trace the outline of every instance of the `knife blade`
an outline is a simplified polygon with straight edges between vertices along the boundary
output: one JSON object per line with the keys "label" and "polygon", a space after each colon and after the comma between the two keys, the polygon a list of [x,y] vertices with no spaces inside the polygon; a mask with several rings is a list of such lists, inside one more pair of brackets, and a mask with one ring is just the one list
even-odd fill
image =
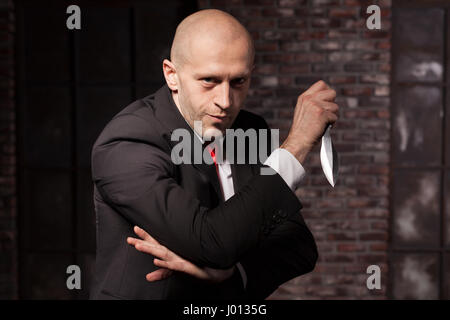
{"label": "knife blade", "polygon": [[322,169],[328,181],[332,187],[334,187],[338,176],[339,164],[337,152],[334,147],[331,140],[330,130],[332,126],[330,124],[326,130],[322,138],[321,144],[320,157]]}

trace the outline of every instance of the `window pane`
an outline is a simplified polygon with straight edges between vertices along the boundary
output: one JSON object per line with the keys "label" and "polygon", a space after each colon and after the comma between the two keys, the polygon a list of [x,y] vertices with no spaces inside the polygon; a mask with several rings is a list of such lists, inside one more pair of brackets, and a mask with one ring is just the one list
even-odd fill
{"label": "window pane", "polygon": [[23,277],[22,281],[28,285],[23,287],[25,290],[23,298],[28,299],[55,299],[62,300],[71,299],[73,292],[67,289],[66,282],[67,277],[66,270],[69,265],[74,264],[74,262],[70,254],[27,254],[21,265],[21,277]]}
{"label": "window pane", "polygon": [[66,173],[55,171],[46,170],[44,171],[37,171],[30,172],[27,181],[27,195],[26,199],[28,200],[25,216],[28,217],[26,221],[30,236],[28,246],[36,250],[72,250],[72,194],[70,173]]}
{"label": "window pane", "polygon": [[79,254],[77,257],[77,262],[81,270],[81,290],[75,290],[76,298],[80,300],[85,300],[89,299],[89,295],[93,282],[94,278],[95,262],[95,254]]}
{"label": "window pane", "polygon": [[56,167],[69,167],[71,164],[71,106],[69,89],[57,87],[35,87],[29,89],[24,112],[23,113],[24,122],[22,126],[25,131],[24,141],[21,152],[27,165],[35,166]]}
{"label": "window pane", "polygon": [[395,68],[396,81],[423,81],[428,82],[437,81],[441,81],[443,76],[443,69],[442,56],[440,53],[430,52],[423,52],[407,50],[403,50],[396,55]]}
{"label": "window pane", "polygon": [[440,195],[440,175],[439,171],[405,171],[401,170],[393,174],[393,194],[394,204],[393,235],[392,233],[394,247],[405,246],[439,246],[439,215],[440,207],[439,203]]}
{"label": "window pane", "polygon": [[83,11],[82,26],[80,33],[80,75],[82,81],[102,81],[107,82],[116,81],[125,82],[130,81],[131,70],[130,69],[130,51],[129,10],[122,8],[89,8]]}
{"label": "window pane", "polygon": [[414,86],[416,87],[398,87],[394,93],[394,109],[392,122],[393,128],[393,160],[395,164],[436,165],[440,165],[441,161],[441,130],[442,126],[441,109],[442,111],[441,90],[436,87]]}
{"label": "window pane", "polygon": [[444,146],[446,153],[446,165],[450,166],[450,98],[449,89],[445,89],[447,90],[447,94],[446,113],[446,120],[445,118],[446,123],[445,128],[446,126],[446,133],[445,148]]}
{"label": "window pane", "polygon": [[445,238],[444,238],[446,246],[450,247],[450,171],[446,171],[445,176],[446,174],[446,184],[445,205],[446,211],[444,214],[446,215],[444,220],[446,224],[444,227],[445,233]]}
{"label": "window pane", "polygon": [[[193,10],[189,7],[190,3],[187,1],[166,1],[164,4],[166,10],[161,10],[159,2],[148,2],[136,4],[135,15],[136,19],[136,76],[138,82],[154,82],[163,83],[164,79],[162,69],[162,61],[166,58],[170,60],[170,50],[173,37],[178,23]],[[159,31],[164,30],[164,32]]]}
{"label": "window pane", "polygon": [[444,28],[443,24],[444,10],[440,9],[421,9],[399,9],[395,10],[396,22],[394,25],[394,32],[395,44],[399,46],[430,47],[434,49],[439,48],[441,49],[444,42],[443,39],[443,32]]}
{"label": "window pane", "polygon": [[444,277],[443,282],[444,280],[444,286],[443,299],[450,300],[450,253],[448,253],[444,255],[445,262]]}
{"label": "window pane", "polygon": [[78,242],[78,248],[81,252],[88,253],[95,253],[96,238],[96,219],[93,200],[93,183],[91,177],[91,171],[86,169],[80,169],[78,172],[78,184],[77,186],[78,190],[77,195],[78,199],[77,214],[77,221],[78,225],[77,230],[78,234],[77,238]]}
{"label": "window pane", "polygon": [[393,274],[393,299],[437,299],[439,296],[438,254],[419,254],[409,253],[407,254],[395,254],[392,258],[392,266],[390,270]]}
{"label": "window pane", "polygon": [[147,85],[144,85],[138,86],[137,91],[137,98],[143,98],[149,95],[154,93],[159,89],[166,83],[164,82],[160,82],[162,83],[151,83]]}
{"label": "window pane", "polygon": [[100,87],[85,87],[80,89],[80,98],[77,113],[77,137],[78,159],[78,165],[86,168],[90,167],[91,155],[91,151],[95,141],[105,126],[113,117],[116,114],[131,103],[131,90],[127,87],[104,88]]}
{"label": "window pane", "polygon": [[36,6],[27,5],[24,9],[25,37],[26,38],[25,45],[27,51],[26,58],[26,77],[28,81],[49,81],[54,82],[70,80],[70,56],[69,51],[70,45],[68,29],[66,27],[66,7],[55,3],[51,6],[40,3]]}

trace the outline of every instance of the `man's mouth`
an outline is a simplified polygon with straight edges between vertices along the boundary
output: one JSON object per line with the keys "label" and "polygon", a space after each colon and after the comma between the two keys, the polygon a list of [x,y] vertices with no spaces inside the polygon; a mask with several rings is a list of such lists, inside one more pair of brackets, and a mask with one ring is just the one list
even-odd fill
{"label": "man's mouth", "polygon": [[207,115],[210,116],[210,117],[219,121],[223,121],[228,117],[224,116],[208,115],[210,114]]}

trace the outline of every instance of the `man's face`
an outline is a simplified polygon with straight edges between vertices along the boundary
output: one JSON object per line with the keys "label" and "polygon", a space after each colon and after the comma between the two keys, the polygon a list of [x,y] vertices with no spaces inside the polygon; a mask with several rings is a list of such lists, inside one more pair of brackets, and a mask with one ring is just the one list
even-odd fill
{"label": "man's face", "polygon": [[226,129],[231,127],[244,102],[249,88],[251,71],[253,62],[249,55],[248,47],[244,40],[238,39],[231,43],[220,43],[204,40],[190,47],[190,57],[177,72],[178,78],[178,101],[183,114],[189,124],[194,128],[194,121],[202,121],[202,134],[208,136],[212,133],[212,129],[220,130],[223,135]]}

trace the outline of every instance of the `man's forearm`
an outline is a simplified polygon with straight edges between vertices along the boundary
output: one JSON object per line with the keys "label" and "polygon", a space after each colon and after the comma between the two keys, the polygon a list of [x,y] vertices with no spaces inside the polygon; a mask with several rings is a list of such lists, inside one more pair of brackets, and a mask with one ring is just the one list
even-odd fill
{"label": "man's forearm", "polygon": [[247,298],[265,299],[282,284],[294,278],[312,271],[314,269],[318,256],[316,244],[313,236],[299,215],[298,221],[289,220],[284,223],[274,230],[268,238],[263,242],[261,246],[245,255],[240,261],[247,277],[246,292]]}

